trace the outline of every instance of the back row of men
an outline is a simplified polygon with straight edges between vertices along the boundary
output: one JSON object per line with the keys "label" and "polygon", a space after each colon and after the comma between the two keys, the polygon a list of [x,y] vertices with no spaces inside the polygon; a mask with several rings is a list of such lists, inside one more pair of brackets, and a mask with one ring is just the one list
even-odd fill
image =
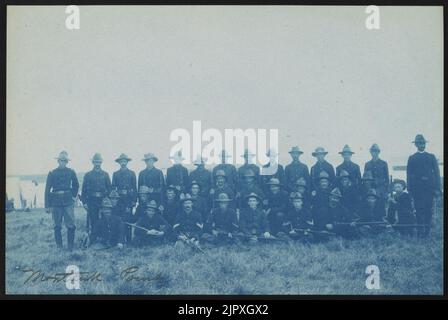
{"label": "back row of men", "polygon": [[[198,167],[190,173],[181,163],[183,159],[180,153],[176,155],[173,166],[168,168],[166,176],[154,166],[158,159],[154,154],[148,153],[143,157],[147,167],[138,174],[138,181],[135,173],[127,168],[130,158],[123,153],[115,160],[121,168],[113,174],[111,181],[108,173],[101,169],[102,159],[99,153],[92,158],[93,169],[85,175],[80,198],[88,213],[87,225],[90,230],[94,229],[103,211],[107,211],[107,201],[103,203],[105,197],[116,199],[116,210],[123,222],[132,223],[145,216],[151,205],[171,227],[179,224],[186,201],[188,206],[191,200],[193,210],[199,213],[200,219],[194,223],[202,225],[213,222],[213,212],[225,207],[236,213],[237,219],[235,225],[255,201],[257,210],[262,210],[267,221],[262,234],[285,232],[287,227],[292,232],[290,212],[300,207],[301,220],[313,225],[313,229],[330,230],[332,216],[339,216],[340,220],[350,223],[363,217],[365,221],[380,220],[385,216],[390,222],[398,220],[402,224],[412,222],[415,206],[416,224],[424,226],[418,230],[421,235],[428,235],[432,212],[433,196],[440,194],[440,177],[437,160],[433,154],[425,152],[426,140],[422,135],[417,135],[414,141],[418,151],[409,157],[407,169],[407,184],[410,195],[404,191],[406,182],[397,180],[394,184],[394,192],[390,194],[388,164],[379,158],[380,149],[376,143],[370,149],[372,159],[365,164],[363,177],[358,165],[352,162],[351,158],[354,153],[347,144],[340,153],[344,161],[335,168],[324,159],[328,152],[319,146],[312,154],[318,160],[310,169],[298,159],[303,152],[296,146],[289,151],[293,161],[284,168],[280,164],[274,175],[260,174],[260,168],[251,162],[251,154],[246,150],[244,155],[245,163],[239,169],[227,162],[228,155],[222,151],[222,163],[213,168],[211,172],[205,168],[205,159],[200,158],[194,164]],[[66,167],[69,160],[67,153],[63,151],[58,157],[59,167],[49,173],[46,186],[45,199],[46,208],[53,213],[56,245],[62,246],[61,226],[64,219],[68,232],[68,246],[72,249],[75,230],[73,215],[73,202],[78,194],[79,185],[74,170]],[[274,160],[277,155],[268,152],[267,156]],[[341,209],[332,212],[336,202]],[[125,231],[126,237],[130,239],[130,231]],[[255,220],[249,217],[245,220]]]}

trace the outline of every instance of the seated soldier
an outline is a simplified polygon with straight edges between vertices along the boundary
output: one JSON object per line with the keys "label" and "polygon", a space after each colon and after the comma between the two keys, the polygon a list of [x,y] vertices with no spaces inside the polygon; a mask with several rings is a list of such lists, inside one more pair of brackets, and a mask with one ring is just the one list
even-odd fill
{"label": "seated soldier", "polygon": [[175,223],[173,227],[173,231],[175,236],[179,239],[183,241],[190,239],[190,240],[197,241],[199,240],[203,232],[203,226],[202,217],[200,213],[194,209],[193,200],[189,194],[186,194],[181,200],[181,210],[176,217]]}
{"label": "seated soldier", "polygon": [[[120,200],[120,196],[116,190],[112,190],[109,195],[113,208],[112,209],[112,214],[119,217],[122,221],[123,222],[132,223],[132,217],[133,219],[131,212],[122,204],[124,203],[118,200]],[[123,224],[123,231],[124,241],[128,243],[131,241],[132,231],[131,227],[129,225]]]}
{"label": "seated soldier", "polygon": [[269,238],[271,236],[266,215],[263,210],[258,207],[262,200],[255,192],[245,196],[245,198],[247,205],[240,212],[239,222],[240,230],[239,237],[252,243],[256,243],[259,237]]}
{"label": "seated soldier", "polygon": [[304,206],[303,195],[299,192],[293,192],[290,197],[292,206],[288,213],[289,226],[288,235],[293,239],[298,239],[303,236],[307,237],[311,237],[311,233],[306,230],[312,229],[313,223],[310,211]]}
{"label": "seated soldier", "polygon": [[372,231],[376,233],[384,230],[386,214],[384,206],[380,205],[378,196],[375,189],[370,189],[366,194],[366,196],[361,206],[359,213],[359,222],[362,223],[360,232],[366,233]]}
{"label": "seated soldier", "polygon": [[162,216],[163,215],[157,213],[158,208],[155,200],[150,200],[145,206],[143,214],[139,219],[136,224],[135,231],[135,241],[138,246],[160,244],[164,242],[169,234],[169,229],[170,227],[168,223]]}
{"label": "seated soldier", "polygon": [[160,208],[161,213],[164,218],[170,225],[174,225],[176,217],[180,210],[180,203],[176,187],[173,185],[171,185],[167,187],[165,192],[165,196],[161,205]]}
{"label": "seated soldier", "polygon": [[311,212],[313,216],[319,215],[319,211],[321,211],[321,207],[327,207],[329,199],[330,189],[329,175],[323,170],[319,175],[319,184],[316,189],[312,191],[311,196]]}
{"label": "seated soldier", "polygon": [[208,205],[207,201],[203,197],[201,192],[201,188],[200,184],[196,181],[192,181],[189,188],[190,194],[194,202],[194,209],[200,213],[201,213],[202,221],[207,221],[207,220],[209,213]]}
{"label": "seated soldier", "polygon": [[392,224],[392,225],[396,223],[410,226],[401,226],[393,227],[396,229],[402,234],[409,235],[413,235],[414,231],[412,225],[416,223],[416,217],[415,217],[412,199],[408,192],[406,192],[406,181],[399,179],[395,179],[393,182],[393,192],[389,195],[388,200],[389,208],[388,206],[387,221]]}
{"label": "seated soldier", "polygon": [[233,242],[235,239],[234,235],[238,232],[238,219],[236,211],[228,207],[231,200],[226,193],[220,193],[215,201],[218,203],[218,207],[212,210],[211,214],[209,216],[205,226],[205,232],[202,236],[202,239],[207,242],[214,243],[224,243]]}
{"label": "seated soldier", "polygon": [[350,175],[346,170],[342,169],[340,172],[338,177],[339,179],[340,190],[342,195],[341,204],[351,212],[356,215],[357,215],[360,209],[361,196],[357,187],[353,185],[352,181],[350,179]]}
{"label": "seated soldier", "polygon": [[138,204],[135,210],[135,214],[132,217],[132,221],[134,222],[138,220],[142,215],[143,217],[144,209],[149,200],[150,194],[150,189],[146,186],[142,186],[141,185],[138,191]]}
{"label": "seated soldier", "polygon": [[123,230],[123,225],[120,217],[112,214],[112,204],[109,198],[104,198],[102,201],[100,211],[101,209],[101,218],[99,218],[93,227],[92,232],[90,238],[90,243],[93,244],[97,242],[102,244],[108,247],[114,247],[123,248],[124,235]]}
{"label": "seated soldier", "polygon": [[328,213],[332,220],[332,227],[328,228],[328,230],[333,230],[337,234],[343,237],[348,238],[352,238],[356,237],[357,233],[356,226],[356,222],[358,218],[354,213],[341,204],[341,200],[343,196],[338,188],[334,188],[330,194],[329,199]]}
{"label": "seated soldier", "polygon": [[281,189],[282,185],[280,183],[279,179],[275,178],[271,178],[269,182],[266,184],[269,188],[265,198],[263,202],[263,206],[268,218],[270,224],[271,220],[275,218],[278,212],[284,213],[282,214],[285,215],[288,209],[288,203],[289,197],[287,192]]}

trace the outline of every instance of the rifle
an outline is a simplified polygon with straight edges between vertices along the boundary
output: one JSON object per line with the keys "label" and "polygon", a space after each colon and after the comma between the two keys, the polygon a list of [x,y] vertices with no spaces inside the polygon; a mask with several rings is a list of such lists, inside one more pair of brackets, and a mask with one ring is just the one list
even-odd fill
{"label": "rifle", "polygon": [[238,233],[234,235],[237,238],[250,239],[256,237],[257,240],[272,241],[283,242],[287,242],[287,240],[276,237],[271,235],[271,236],[267,238],[263,236],[257,236],[244,233]]}
{"label": "rifle", "polygon": [[206,252],[201,248],[197,242],[188,237],[183,233],[180,233],[180,236],[182,236],[177,238],[186,244],[193,249],[194,249],[204,254],[206,254]]}
{"label": "rifle", "polygon": [[299,231],[305,233],[305,232],[307,233],[322,234],[331,235],[333,236],[337,235],[336,233],[328,231],[322,230],[303,229],[299,228],[294,228],[291,230],[295,231]]}
{"label": "rifle", "polygon": [[[126,222],[122,222],[125,224],[135,228],[143,230],[147,232],[151,231],[150,230],[143,227],[139,226],[138,225]],[[150,235],[153,236],[163,236],[161,235]]]}

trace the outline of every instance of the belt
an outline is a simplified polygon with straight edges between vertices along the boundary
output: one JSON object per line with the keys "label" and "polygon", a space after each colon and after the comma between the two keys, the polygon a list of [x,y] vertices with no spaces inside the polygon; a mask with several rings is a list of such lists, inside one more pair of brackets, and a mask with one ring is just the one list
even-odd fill
{"label": "belt", "polygon": [[67,191],[60,190],[62,191],[52,191],[53,194],[59,194],[59,195],[71,192],[72,191],[67,190]]}

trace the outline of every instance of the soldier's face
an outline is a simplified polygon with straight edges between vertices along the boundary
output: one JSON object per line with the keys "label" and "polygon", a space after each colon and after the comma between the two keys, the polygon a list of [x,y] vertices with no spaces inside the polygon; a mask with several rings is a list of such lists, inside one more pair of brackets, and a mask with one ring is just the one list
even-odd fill
{"label": "soldier's face", "polygon": [[185,201],[183,205],[183,207],[185,211],[186,212],[188,213],[192,211],[193,205],[192,201]]}
{"label": "soldier's face", "polygon": [[175,194],[174,190],[170,190],[172,189],[168,190],[167,189],[166,196],[167,194],[167,199],[172,200],[175,198]]}
{"label": "soldier's face", "polygon": [[217,182],[218,186],[222,186],[224,183],[225,182],[225,178],[221,176],[218,176],[217,178]]}
{"label": "soldier's face", "polygon": [[366,188],[370,188],[374,185],[373,184],[371,180],[364,180],[363,183]]}
{"label": "soldier's face", "polygon": [[146,202],[148,199],[148,195],[144,193],[140,193],[142,194],[139,194],[139,201],[142,202]]}
{"label": "soldier's face", "polygon": [[292,204],[293,204],[293,207],[297,210],[301,210],[303,206],[303,202],[302,199],[295,199]]}
{"label": "soldier's face", "polygon": [[401,193],[402,193],[404,189],[402,185],[403,184],[397,183],[395,185],[394,183],[394,188],[393,188],[395,192],[400,194]]}
{"label": "soldier's face", "polygon": [[199,186],[195,185],[194,184],[191,188],[191,192],[194,196],[195,195],[199,194],[200,189]]}
{"label": "soldier's face", "polygon": [[319,183],[321,188],[323,189],[327,189],[329,186],[329,181],[326,179],[320,179],[320,182]]}
{"label": "soldier's face", "polygon": [[102,162],[100,161],[94,161],[92,162],[93,164],[94,169],[100,169],[101,167]]}
{"label": "soldier's face", "polygon": [[277,194],[279,192],[280,188],[278,185],[270,185],[270,189],[273,194]]}
{"label": "soldier's face", "polygon": [[251,184],[254,180],[252,176],[245,176],[245,181],[247,184]]}
{"label": "soldier's face", "polygon": [[148,168],[152,168],[154,165],[154,161],[155,163],[154,159],[149,159],[145,161],[145,163]]}
{"label": "soldier's face", "polygon": [[426,143],[424,142],[416,142],[415,145],[417,147],[418,151],[424,151],[426,146]]}
{"label": "soldier's face", "polygon": [[258,205],[258,200],[255,198],[249,198],[248,201],[248,206],[253,209],[256,209]]}
{"label": "soldier's face", "polygon": [[373,196],[369,196],[368,198],[367,196],[367,202],[368,206],[372,208],[373,207],[377,204],[376,203],[377,199],[374,197]]}
{"label": "soldier's face", "polygon": [[124,169],[125,168],[127,167],[128,161],[124,159],[123,159],[119,161],[120,167]]}
{"label": "soldier's face", "polygon": [[155,210],[152,208],[147,208],[145,211],[145,212],[149,218],[153,218],[155,214]]}
{"label": "soldier's face", "polygon": [[375,159],[379,157],[379,151],[375,150],[370,150],[370,153],[373,159],[374,157]]}
{"label": "soldier's face", "polygon": [[299,159],[300,153],[296,152],[294,152],[290,153],[290,154],[293,160],[297,161]]}
{"label": "soldier's face", "polygon": [[305,193],[306,189],[306,188],[302,186],[298,186],[297,189],[297,191],[303,195]]}
{"label": "soldier's face", "polygon": [[222,201],[220,202],[219,203],[219,208],[223,210],[226,210],[228,206],[228,202]]}
{"label": "soldier's face", "polygon": [[65,168],[67,165],[68,161],[66,160],[58,160],[59,169],[60,168]]}
{"label": "soldier's face", "polygon": [[317,161],[321,161],[320,162],[324,161],[325,155],[326,154],[319,153],[317,154],[316,155]]}
{"label": "soldier's face", "polygon": [[335,196],[330,196],[329,198],[330,204],[332,207],[336,206],[339,202],[340,201],[339,197]]}

